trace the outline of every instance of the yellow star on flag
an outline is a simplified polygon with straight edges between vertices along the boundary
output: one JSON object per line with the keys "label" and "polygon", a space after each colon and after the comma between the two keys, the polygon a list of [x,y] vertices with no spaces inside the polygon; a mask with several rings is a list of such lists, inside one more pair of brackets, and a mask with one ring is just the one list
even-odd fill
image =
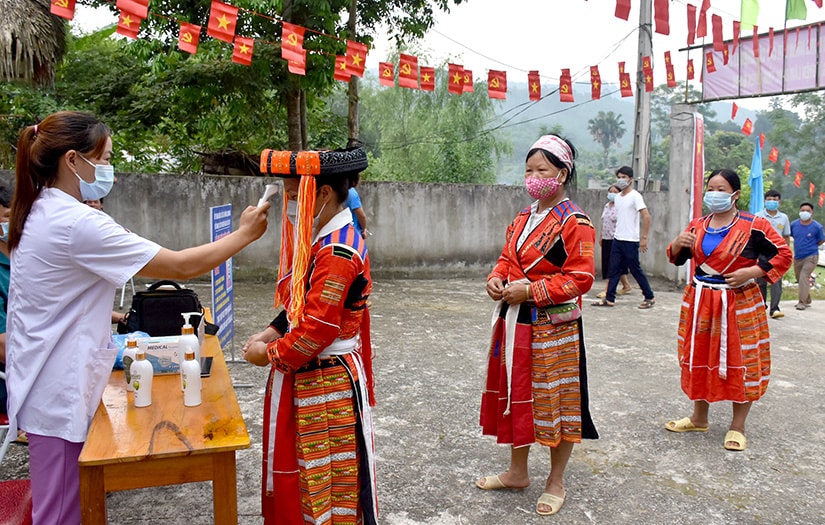
{"label": "yellow star on flag", "polygon": [[339,65],[339,69],[343,70],[347,70],[345,61],[341,61]]}
{"label": "yellow star on flag", "polygon": [[352,58],[352,64],[357,67],[360,67],[360,65],[363,59],[361,58],[360,54],[355,54]]}
{"label": "yellow star on flag", "polygon": [[597,89],[599,88],[600,84],[600,82],[596,81],[593,82],[593,87]]}
{"label": "yellow star on flag", "polygon": [[531,86],[532,90],[534,93],[538,93],[538,91],[539,85],[535,83],[534,82]]}
{"label": "yellow star on flag", "polygon": [[239,50],[241,54],[248,54],[249,50],[249,47],[244,43],[240,46]]}
{"label": "yellow star on flag", "polygon": [[426,73],[425,73],[422,78],[423,82],[429,82],[430,80],[430,75]]}
{"label": "yellow star on flag", "polygon": [[453,83],[457,84],[461,84],[462,78],[460,74],[456,72],[453,77]]}
{"label": "yellow star on flag", "polygon": [[223,13],[220,18],[218,20],[219,25],[219,29],[224,29],[228,30],[229,21]]}
{"label": "yellow star on flag", "polygon": [[132,21],[128,14],[124,15],[123,15],[121,20],[123,25],[129,28],[132,22]]}

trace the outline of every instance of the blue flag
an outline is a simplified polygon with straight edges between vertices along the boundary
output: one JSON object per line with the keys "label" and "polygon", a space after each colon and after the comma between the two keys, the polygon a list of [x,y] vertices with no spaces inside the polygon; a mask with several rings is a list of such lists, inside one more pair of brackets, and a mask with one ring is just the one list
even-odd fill
{"label": "blue flag", "polygon": [[764,196],[763,175],[760,139],[757,134],[755,150],[750,170],[749,184],[751,193],[750,198],[749,211],[754,214],[760,212],[764,207]]}

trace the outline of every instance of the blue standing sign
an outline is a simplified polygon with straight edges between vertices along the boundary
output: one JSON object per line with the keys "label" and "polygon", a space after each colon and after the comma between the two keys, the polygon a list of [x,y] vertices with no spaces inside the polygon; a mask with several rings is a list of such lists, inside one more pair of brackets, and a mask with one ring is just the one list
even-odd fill
{"label": "blue standing sign", "polygon": [[[234,336],[234,302],[232,257],[212,270],[212,309],[213,321],[220,327],[217,334],[221,347],[225,349]],[[232,233],[232,204],[210,207],[211,241],[215,241]],[[232,357],[234,361],[234,350]]]}

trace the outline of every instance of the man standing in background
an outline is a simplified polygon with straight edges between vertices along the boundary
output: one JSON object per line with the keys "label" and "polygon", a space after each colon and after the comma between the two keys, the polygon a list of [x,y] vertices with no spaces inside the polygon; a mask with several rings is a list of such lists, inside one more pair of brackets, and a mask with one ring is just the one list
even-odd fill
{"label": "man standing in background", "polygon": [[361,237],[365,239],[370,233],[367,229],[367,218],[362,206],[359,194],[354,187],[351,187],[345,204],[350,210],[353,216],[353,225]]}
{"label": "man standing in background", "polygon": [[799,218],[791,223],[791,235],[794,240],[794,258],[793,263],[794,271],[798,284],[798,304],[794,307],[798,310],[804,310],[811,306],[810,287],[810,278],[818,262],[818,246],[825,243],[825,233],[821,224],[813,219],[813,205],[808,202],[802,202],[799,209]]}
{"label": "man standing in background", "polygon": [[[756,214],[756,215],[767,219],[789,246],[791,233],[789,217],[778,209],[781,201],[781,195],[778,191],[771,189],[764,194],[765,208]],[[782,279],[780,279],[770,285],[770,303],[769,314],[771,318],[776,319],[784,317],[784,313],[781,312],[779,306],[782,294]],[[767,306],[767,293],[768,281],[763,277],[756,279],[764,300]]]}

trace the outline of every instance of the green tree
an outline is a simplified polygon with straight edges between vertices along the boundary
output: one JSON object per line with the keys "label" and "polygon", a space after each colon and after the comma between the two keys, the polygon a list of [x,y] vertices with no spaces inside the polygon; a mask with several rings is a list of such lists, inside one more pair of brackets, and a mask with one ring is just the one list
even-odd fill
{"label": "green tree", "polygon": [[607,168],[609,165],[609,156],[611,147],[619,144],[619,141],[626,131],[622,116],[616,114],[612,111],[599,111],[595,118],[588,120],[588,130],[594,138],[603,148],[603,167]]}

